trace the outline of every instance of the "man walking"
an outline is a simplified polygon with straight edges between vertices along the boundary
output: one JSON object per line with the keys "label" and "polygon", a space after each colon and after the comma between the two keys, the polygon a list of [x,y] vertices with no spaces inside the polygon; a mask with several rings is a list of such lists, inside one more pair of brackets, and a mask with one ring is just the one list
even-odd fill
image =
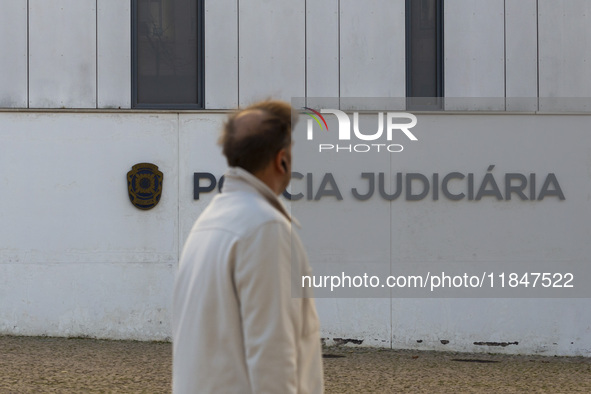
{"label": "man walking", "polygon": [[292,110],[288,103],[264,100],[230,116],[224,128],[220,142],[230,168],[226,174],[222,194],[215,197],[193,226],[182,253],[174,291],[173,320],[173,392],[182,393],[321,393],[323,389],[323,374],[318,320],[314,302],[298,284],[302,275],[310,275],[310,269],[303,246],[292,228],[292,219],[278,198],[291,180],[291,142]]}

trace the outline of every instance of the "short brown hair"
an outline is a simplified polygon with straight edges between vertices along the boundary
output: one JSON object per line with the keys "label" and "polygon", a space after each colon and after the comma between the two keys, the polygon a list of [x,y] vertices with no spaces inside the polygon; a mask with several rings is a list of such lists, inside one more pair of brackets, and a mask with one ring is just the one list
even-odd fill
{"label": "short brown hair", "polygon": [[[256,172],[264,168],[275,156],[281,149],[289,147],[291,143],[292,117],[292,107],[287,102],[272,100],[266,100],[237,111],[230,116],[224,126],[219,142],[227,159],[228,165],[234,167],[240,167],[252,173]],[[257,119],[244,122],[240,122],[240,117],[248,113],[253,113]]]}

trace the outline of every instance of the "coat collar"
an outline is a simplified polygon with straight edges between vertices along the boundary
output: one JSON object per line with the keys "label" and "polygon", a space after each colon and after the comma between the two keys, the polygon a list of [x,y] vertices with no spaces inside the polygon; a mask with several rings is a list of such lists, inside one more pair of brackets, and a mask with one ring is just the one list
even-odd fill
{"label": "coat collar", "polygon": [[258,178],[249,172],[239,167],[230,167],[225,174],[225,180],[223,185],[222,192],[244,191],[243,190],[253,189],[261,195],[275,208],[280,212],[291,222],[300,227],[299,222],[288,213],[284,205],[270,188]]}

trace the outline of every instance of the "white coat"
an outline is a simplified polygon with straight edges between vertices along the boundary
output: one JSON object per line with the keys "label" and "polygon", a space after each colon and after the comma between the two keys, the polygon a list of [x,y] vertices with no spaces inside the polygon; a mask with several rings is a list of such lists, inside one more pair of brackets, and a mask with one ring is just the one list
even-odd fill
{"label": "white coat", "polygon": [[318,319],[313,298],[301,298],[301,275],[310,275],[310,268],[302,243],[292,227],[292,220],[277,196],[260,180],[241,168],[231,168],[226,174],[222,194],[215,197],[193,226],[182,253],[175,285],[173,307],[173,393],[323,393],[323,371]]}

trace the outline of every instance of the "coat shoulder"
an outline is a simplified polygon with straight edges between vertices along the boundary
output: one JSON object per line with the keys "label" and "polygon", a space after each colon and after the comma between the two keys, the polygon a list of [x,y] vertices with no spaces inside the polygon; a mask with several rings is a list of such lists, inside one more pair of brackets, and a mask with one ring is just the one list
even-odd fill
{"label": "coat shoulder", "polygon": [[266,224],[272,222],[282,223],[290,227],[290,222],[285,216],[262,197],[251,193],[244,193],[238,192],[236,193],[218,195],[201,215],[195,224],[193,231],[200,231],[211,229],[225,230],[233,233],[241,238],[247,236],[257,229]]}

